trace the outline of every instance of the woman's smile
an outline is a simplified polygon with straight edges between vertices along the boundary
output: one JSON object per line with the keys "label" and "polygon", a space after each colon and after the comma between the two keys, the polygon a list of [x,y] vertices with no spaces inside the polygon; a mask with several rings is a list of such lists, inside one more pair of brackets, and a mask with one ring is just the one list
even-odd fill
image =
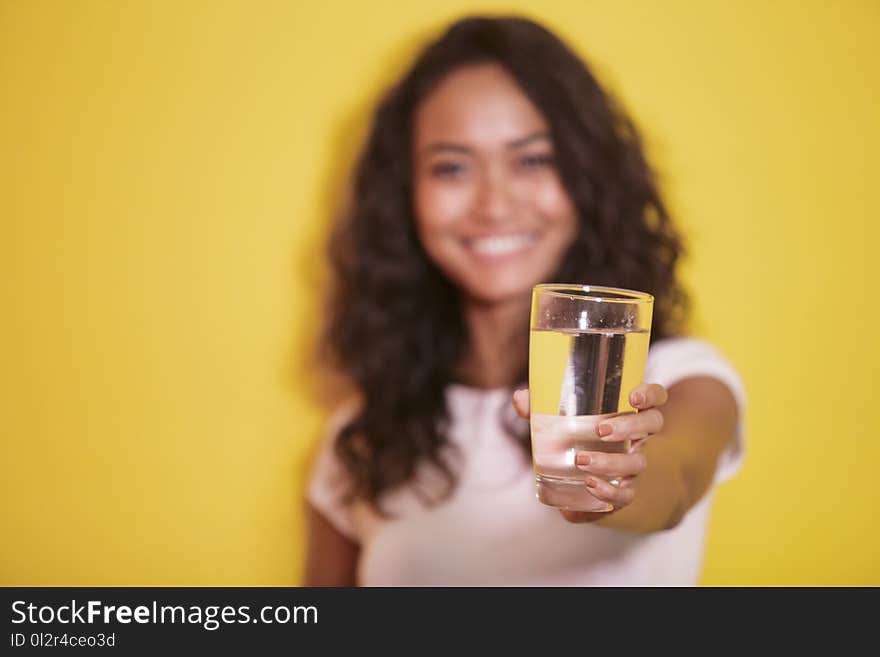
{"label": "woman's smile", "polygon": [[513,256],[519,256],[528,253],[539,238],[539,233],[534,231],[503,234],[497,234],[478,237],[463,240],[464,246],[480,259],[492,261],[499,260],[505,260]]}

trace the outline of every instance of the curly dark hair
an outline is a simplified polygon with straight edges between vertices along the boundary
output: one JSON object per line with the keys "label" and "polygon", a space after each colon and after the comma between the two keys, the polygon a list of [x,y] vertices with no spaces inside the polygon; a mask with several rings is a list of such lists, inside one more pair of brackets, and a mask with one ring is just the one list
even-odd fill
{"label": "curly dark hair", "polygon": [[[448,483],[444,497],[454,489],[456,478],[445,451],[450,420],[445,393],[466,350],[469,339],[457,291],[426,254],[417,236],[412,199],[411,153],[414,110],[445,76],[464,66],[486,63],[499,64],[511,75],[549,123],[559,175],[579,214],[579,230],[552,282],[577,282],[642,290],[655,295],[652,341],[682,332],[689,301],[674,272],[684,247],[662,200],[637,129],[580,58],[554,34],[533,21],[517,17],[469,17],[455,23],[419,55],[410,69],[379,103],[366,143],[355,167],[350,202],[330,237],[330,260],[336,283],[330,295],[323,341],[324,353],[361,392],[363,406],[336,436],[335,450],[353,482],[346,499],[364,499],[381,513],[381,494],[414,480],[420,463],[436,467]],[[514,436],[528,456],[530,445],[528,432]],[[527,377],[527,353],[522,353],[522,381]]]}

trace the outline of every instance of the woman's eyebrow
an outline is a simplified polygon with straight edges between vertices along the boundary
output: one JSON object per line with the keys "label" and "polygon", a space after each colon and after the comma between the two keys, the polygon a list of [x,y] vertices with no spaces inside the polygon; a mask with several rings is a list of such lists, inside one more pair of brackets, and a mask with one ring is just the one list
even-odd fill
{"label": "woman's eyebrow", "polygon": [[[428,145],[421,150],[425,153],[429,153],[450,151],[467,155],[473,154],[473,150],[466,145],[450,142],[435,142]],[[529,134],[525,136],[506,142],[505,147],[510,149],[522,147],[536,141],[546,140],[550,141],[550,135],[544,131]]]}
{"label": "woman's eyebrow", "polygon": [[423,152],[430,153],[440,151],[452,151],[465,154],[471,154],[472,150],[466,146],[449,142],[435,142],[430,144],[423,149]]}
{"label": "woman's eyebrow", "polygon": [[544,140],[550,140],[550,135],[544,131],[539,131],[520,138],[507,142],[506,146],[509,148],[519,148],[535,141]]}

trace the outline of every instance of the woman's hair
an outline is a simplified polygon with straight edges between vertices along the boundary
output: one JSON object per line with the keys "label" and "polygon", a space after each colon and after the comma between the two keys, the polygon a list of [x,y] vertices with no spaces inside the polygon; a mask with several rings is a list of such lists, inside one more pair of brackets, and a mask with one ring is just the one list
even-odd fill
{"label": "woman's hair", "polygon": [[[450,493],[457,479],[445,454],[450,421],[444,393],[469,344],[458,292],[427,256],[417,236],[413,205],[412,142],[414,112],[421,101],[450,73],[469,64],[494,63],[504,68],[541,112],[549,125],[560,179],[579,213],[579,230],[552,281],[589,283],[647,291],[655,296],[651,341],[679,333],[687,313],[688,298],[675,277],[675,266],[684,249],[680,237],[674,229],[645,156],[639,132],[582,61],[557,36],[528,19],[471,17],[458,21],[420,54],[410,69],[379,103],[365,146],[355,167],[350,201],[330,239],[330,261],[336,280],[329,301],[323,351],[358,388],[364,405],[337,435],[335,449],[353,483],[347,499],[363,498],[381,512],[380,495],[416,478],[417,466],[427,462],[443,475]],[[514,436],[528,455],[529,435]],[[522,353],[522,373],[525,380],[527,353]]]}

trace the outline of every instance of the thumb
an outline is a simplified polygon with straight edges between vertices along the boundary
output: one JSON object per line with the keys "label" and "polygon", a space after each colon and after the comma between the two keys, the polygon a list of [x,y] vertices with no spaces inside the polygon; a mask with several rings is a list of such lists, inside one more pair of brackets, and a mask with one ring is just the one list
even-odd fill
{"label": "thumb", "polygon": [[525,419],[528,419],[530,415],[530,404],[529,389],[521,389],[515,391],[513,395],[513,404],[516,411],[519,416]]}

